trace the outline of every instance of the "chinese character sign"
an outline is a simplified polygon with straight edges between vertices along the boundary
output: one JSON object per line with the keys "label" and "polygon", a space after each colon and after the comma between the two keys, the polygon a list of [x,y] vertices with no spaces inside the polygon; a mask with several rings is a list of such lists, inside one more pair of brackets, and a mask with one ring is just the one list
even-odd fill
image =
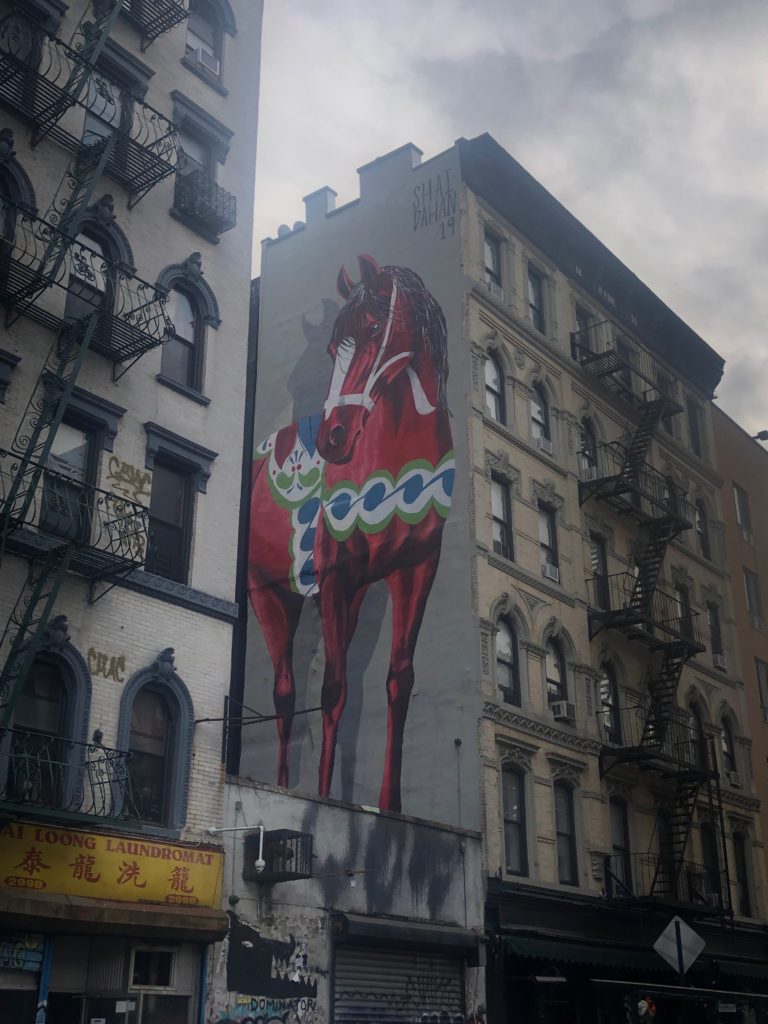
{"label": "chinese character sign", "polygon": [[223,858],[222,851],[212,848],[159,842],[143,838],[78,831],[11,821],[0,826],[0,888],[24,891],[60,893],[104,899],[164,903],[180,905],[218,907],[220,901]]}

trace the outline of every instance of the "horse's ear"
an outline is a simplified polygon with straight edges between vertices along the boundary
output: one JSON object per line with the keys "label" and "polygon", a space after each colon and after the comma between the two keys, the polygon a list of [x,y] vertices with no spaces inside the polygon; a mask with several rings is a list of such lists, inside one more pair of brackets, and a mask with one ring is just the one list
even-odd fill
{"label": "horse's ear", "polygon": [[346,300],[348,298],[355,286],[344,266],[342,266],[339,271],[337,278],[337,290],[340,296]]}
{"label": "horse's ear", "polygon": [[372,256],[362,254],[358,258],[362,281],[367,289],[373,291],[377,291],[380,285],[381,269],[378,263]]}

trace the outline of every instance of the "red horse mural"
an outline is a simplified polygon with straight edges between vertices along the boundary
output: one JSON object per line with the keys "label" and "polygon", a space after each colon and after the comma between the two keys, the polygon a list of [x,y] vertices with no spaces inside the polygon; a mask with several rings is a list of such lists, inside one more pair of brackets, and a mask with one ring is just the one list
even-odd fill
{"label": "red horse mural", "polygon": [[404,729],[414,678],[413,657],[427,602],[439,562],[443,527],[450,508],[455,471],[446,394],[447,366],[446,325],[442,310],[417,274],[408,268],[378,265],[371,256],[359,256],[361,280],[356,285],[342,267],[336,285],[345,303],[335,321],[328,349],[334,372],[322,412],[276,432],[256,447],[252,488],[248,595],[262,628],[274,670],[274,701],[278,732],[278,784],[289,785],[288,759],[295,706],[293,643],[304,600],[311,596],[318,602],[326,657],[321,699],[323,734],[319,770],[319,795],[329,796],[339,724],[347,696],[347,654],[367,588],[376,581],[385,579],[392,602],[392,641],[387,686],[388,703],[386,752],[379,802],[381,809],[401,811],[401,766]]}

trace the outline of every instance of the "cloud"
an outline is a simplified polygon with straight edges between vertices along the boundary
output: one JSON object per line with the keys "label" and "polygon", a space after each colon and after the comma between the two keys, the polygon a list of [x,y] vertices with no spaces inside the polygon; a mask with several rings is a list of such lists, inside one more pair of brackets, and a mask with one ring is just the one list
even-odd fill
{"label": "cloud", "polygon": [[761,426],[768,375],[763,326],[768,320],[768,292],[762,280],[768,244],[764,183],[768,178],[768,91],[764,87],[764,55],[768,47],[768,9],[762,0],[615,0],[541,0],[536,6],[517,0],[394,0],[385,4],[353,0],[295,0],[266,6],[257,189],[257,237],[274,233],[279,222],[303,218],[301,196],[326,183],[339,191],[339,203],[357,196],[356,167],[410,140],[431,155],[451,145],[455,138],[488,131],[728,361],[721,405],[750,430]]}

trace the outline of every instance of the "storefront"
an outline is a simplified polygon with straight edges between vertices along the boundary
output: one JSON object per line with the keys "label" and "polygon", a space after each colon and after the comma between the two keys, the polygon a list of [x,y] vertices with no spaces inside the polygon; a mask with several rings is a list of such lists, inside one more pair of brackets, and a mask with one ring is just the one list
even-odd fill
{"label": "storefront", "polygon": [[208,945],[224,936],[228,922],[220,907],[223,858],[218,848],[162,842],[123,834],[94,833],[14,821],[3,826],[0,841],[0,1006],[14,1013],[7,1018],[17,1024],[192,1024],[197,1021],[205,990]]}

